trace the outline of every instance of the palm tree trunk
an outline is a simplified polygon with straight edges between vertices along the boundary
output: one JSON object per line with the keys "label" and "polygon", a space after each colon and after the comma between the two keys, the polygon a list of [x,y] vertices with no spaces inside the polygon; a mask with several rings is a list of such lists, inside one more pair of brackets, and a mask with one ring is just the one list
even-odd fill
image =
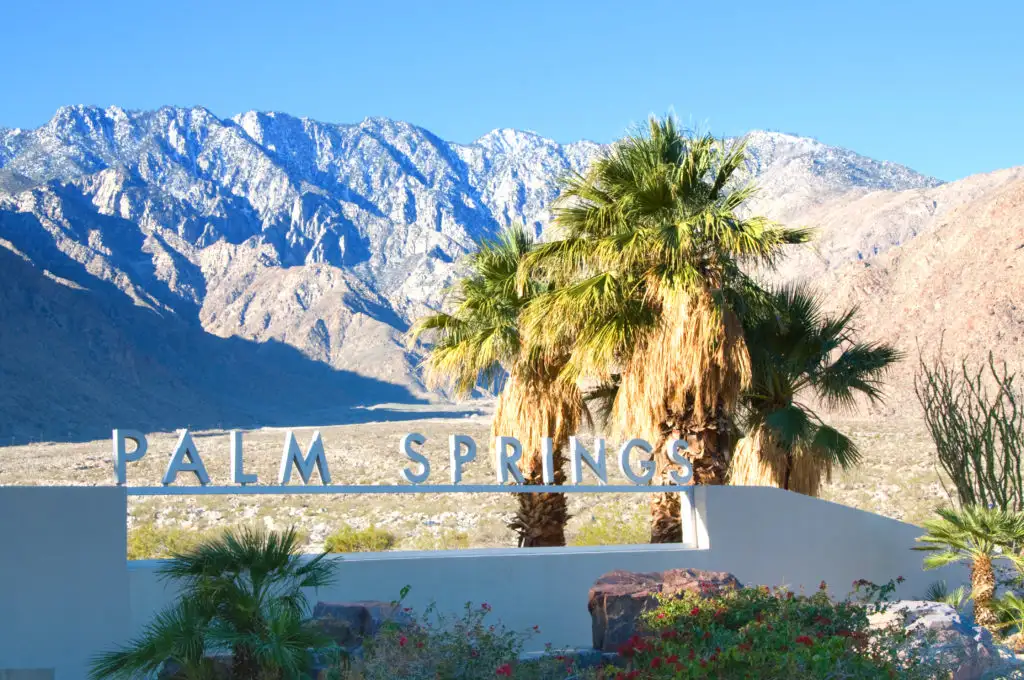
{"label": "palm tree trunk", "polygon": [[986,554],[978,554],[973,561],[971,569],[972,597],[974,604],[975,620],[977,624],[996,633],[998,627],[999,619],[992,605],[995,593],[995,578],[990,556]]}
{"label": "palm tree trunk", "polygon": [[[654,457],[657,464],[657,472],[654,478],[654,485],[668,485],[673,483],[670,472],[681,470],[667,455],[667,444],[671,438],[684,438],[688,446],[684,454],[693,466],[693,484],[710,485],[725,485],[729,461],[731,427],[721,408],[716,408],[713,415],[698,423],[686,418],[672,420],[662,424],[660,437],[655,446]],[[674,493],[653,494],[651,505],[651,543],[677,543],[682,541],[682,531],[679,494]]]}
{"label": "palm tree trunk", "polygon": [[[519,547],[556,547],[565,545],[565,527],[569,518],[565,493],[520,493],[518,497],[518,511],[509,525],[519,536],[518,543]],[[538,464],[523,476],[527,485],[543,485],[542,472]],[[564,485],[565,479],[560,452],[556,452],[554,457],[555,467],[554,484]]]}
{"label": "palm tree trunk", "polygon": [[252,680],[258,677],[258,668],[252,656],[251,650],[246,646],[242,645],[238,645],[233,648],[232,671],[232,677],[235,680]]}
{"label": "palm tree trunk", "polygon": [[[518,464],[526,485],[539,485],[543,483],[542,442],[546,436],[553,439],[553,481],[557,486],[565,483],[564,454],[570,435],[575,433],[583,406],[581,394],[575,384],[564,383],[558,380],[558,365],[538,366],[519,366],[513,371],[498,400],[492,422],[492,436],[515,434],[523,446],[523,455]],[[565,546],[565,526],[569,516],[565,495],[560,493],[529,494],[520,492],[517,499],[518,511],[508,526],[518,534],[520,547]]]}

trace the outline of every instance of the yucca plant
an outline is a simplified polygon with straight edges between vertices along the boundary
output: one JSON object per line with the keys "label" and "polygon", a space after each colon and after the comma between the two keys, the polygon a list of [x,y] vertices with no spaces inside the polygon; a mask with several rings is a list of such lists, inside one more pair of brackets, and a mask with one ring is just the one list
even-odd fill
{"label": "yucca plant", "polygon": [[[724,484],[731,450],[732,417],[740,395],[750,385],[751,363],[740,320],[745,293],[757,289],[741,271],[741,265],[770,267],[785,245],[807,241],[809,232],[785,228],[767,218],[743,215],[744,204],[755,194],[751,185],[739,186],[746,156],[744,142],[729,144],[707,135],[687,135],[671,119],[651,119],[648,128],[620,141],[583,176],[568,178],[553,211],[557,240],[538,245],[526,258],[525,274],[551,281],[556,287],[537,296],[523,316],[528,335],[554,356],[569,355],[563,377],[570,382],[583,375],[606,382],[619,375],[611,421],[618,434],[643,437],[655,445],[658,468],[655,484],[667,484],[676,466],[664,453],[670,437],[687,440],[697,484]],[[657,494],[652,501],[652,542],[681,541],[678,494]]]}
{"label": "yucca plant", "polygon": [[[521,261],[535,246],[533,237],[521,227],[512,227],[495,239],[483,242],[468,261],[468,274],[454,285],[453,311],[432,314],[418,320],[410,331],[411,342],[426,337],[433,342],[423,365],[430,386],[450,385],[461,397],[470,394],[482,380],[496,386],[503,379],[492,422],[492,435],[515,436],[524,447],[519,466],[526,484],[542,484],[542,438],[551,437],[553,446],[553,483],[565,483],[564,459],[569,437],[574,434],[585,412],[582,394],[575,383],[558,380],[566,357],[555,353],[541,354],[526,344],[520,330],[520,317],[528,302],[548,287],[533,280],[519,281]],[[569,517],[564,494],[522,494],[518,494],[518,510],[510,525],[518,534],[520,547],[565,546],[565,527]]]}
{"label": "yucca plant", "polygon": [[159,568],[160,577],[174,581],[182,593],[177,603],[157,616],[140,637],[121,649],[99,655],[92,664],[91,678],[133,678],[157,670],[168,660],[182,667],[180,672],[191,680],[212,677],[213,669],[208,653],[231,650],[232,656],[231,676],[237,680],[282,680],[302,677],[310,662],[309,649],[331,642],[306,623],[310,605],[302,589],[325,587],[333,581],[335,567],[323,554],[307,558],[299,553],[301,539],[295,529],[272,533],[261,528],[244,527],[232,530],[175,556]]}
{"label": "yucca plant", "polygon": [[921,544],[913,549],[931,552],[924,560],[924,569],[933,569],[957,562],[964,562],[970,565],[971,597],[974,603],[975,620],[980,625],[993,630],[999,627],[999,618],[993,604],[996,587],[996,577],[992,562],[998,558],[1011,562],[1018,569],[1024,568],[1024,560],[1017,551],[1024,538],[1024,513],[974,506],[966,506],[959,509],[942,508],[937,511],[939,518],[923,522],[926,533],[916,540]]}
{"label": "yucca plant", "polygon": [[873,403],[882,400],[882,380],[890,367],[901,355],[888,344],[859,341],[855,330],[855,308],[835,315],[824,313],[820,299],[802,287],[786,287],[773,291],[763,305],[752,307],[742,320],[752,363],[752,380],[741,399],[748,433],[737,445],[728,477],[732,485],[773,486],[817,497],[822,481],[830,478],[834,467],[849,468],[856,464],[861,455],[853,441],[829,425],[807,404],[806,399],[812,396],[831,409],[854,409],[858,394]]}

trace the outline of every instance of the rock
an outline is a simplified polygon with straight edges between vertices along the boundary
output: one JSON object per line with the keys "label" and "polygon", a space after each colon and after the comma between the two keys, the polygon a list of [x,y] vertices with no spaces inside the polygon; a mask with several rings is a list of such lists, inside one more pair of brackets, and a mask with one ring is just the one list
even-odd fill
{"label": "rock", "polygon": [[391,622],[401,626],[407,625],[411,620],[408,614],[394,603],[378,601],[358,601],[354,602],[333,603],[318,602],[313,611],[313,623],[322,632],[327,635],[341,647],[351,649],[360,645],[363,639],[376,634],[384,623]]}
{"label": "rock", "polygon": [[883,628],[899,624],[914,635],[915,639],[927,645],[926,658],[949,660],[953,669],[952,680],[979,680],[984,678],[1011,677],[1012,672],[1021,668],[1020,663],[1011,651],[997,644],[988,630],[975,626],[959,614],[952,606],[942,603],[923,601],[899,601],[891,604],[882,611],[870,614],[869,619],[872,628]]}
{"label": "rock", "polygon": [[685,592],[703,593],[709,595],[723,588],[740,588],[741,584],[732,574],[688,569],[675,569],[663,572],[643,573],[616,571],[605,574],[596,581],[589,594],[588,608],[592,618],[592,636],[594,648],[606,652],[616,652],[636,630],[640,616],[644,611],[656,607],[658,595],[676,597]]}

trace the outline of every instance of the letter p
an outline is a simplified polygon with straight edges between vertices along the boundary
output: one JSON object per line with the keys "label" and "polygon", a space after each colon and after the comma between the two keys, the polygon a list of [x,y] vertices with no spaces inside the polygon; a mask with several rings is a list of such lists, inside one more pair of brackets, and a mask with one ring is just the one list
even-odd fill
{"label": "letter p", "polygon": [[[126,464],[141,459],[147,452],[147,442],[144,434],[137,430],[125,429],[114,429],[112,433],[113,443],[113,458],[115,483],[120,486],[126,484]],[[135,445],[135,450],[127,452],[127,443],[130,439]]]}

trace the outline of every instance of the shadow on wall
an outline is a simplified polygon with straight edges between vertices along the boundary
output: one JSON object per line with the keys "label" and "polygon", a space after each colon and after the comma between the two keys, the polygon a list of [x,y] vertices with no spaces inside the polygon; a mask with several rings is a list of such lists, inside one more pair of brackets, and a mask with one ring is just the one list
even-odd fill
{"label": "shadow on wall", "polygon": [[291,346],[276,341],[259,343],[235,337],[221,338],[207,333],[195,322],[133,305],[114,286],[95,280],[89,289],[74,288],[57,282],[6,249],[0,247],[0,445],[41,441],[88,441],[109,437],[113,426],[165,432],[181,427],[200,429],[263,426],[309,426],[432,415],[422,409],[407,413],[371,411],[358,407],[382,403],[427,404],[403,387],[337,369],[308,358]]}

